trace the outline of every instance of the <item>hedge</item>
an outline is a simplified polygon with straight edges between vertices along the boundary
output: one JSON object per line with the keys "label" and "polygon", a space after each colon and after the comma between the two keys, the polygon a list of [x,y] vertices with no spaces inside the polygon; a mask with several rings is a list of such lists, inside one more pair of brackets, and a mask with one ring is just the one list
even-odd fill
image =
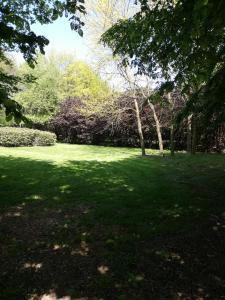
{"label": "hedge", "polygon": [[25,128],[1,127],[3,128],[0,128],[0,146],[10,147],[29,146],[47,146],[54,145],[56,141],[56,136],[54,133],[43,131]]}

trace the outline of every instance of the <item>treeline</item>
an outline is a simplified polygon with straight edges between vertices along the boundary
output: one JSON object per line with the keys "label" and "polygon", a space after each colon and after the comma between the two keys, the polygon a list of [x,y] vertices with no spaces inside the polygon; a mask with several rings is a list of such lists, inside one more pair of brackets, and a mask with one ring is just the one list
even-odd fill
{"label": "treeline", "polygon": [[[166,149],[171,149],[172,155],[175,150],[186,150],[192,153],[199,151],[223,151],[225,147],[224,125],[203,126],[196,116],[192,115],[179,121],[186,104],[186,98],[178,91],[161,95],[148,85],[131,84],[123,92],[112,91],[107,83],[87,64],[76,60],[71,55],[60,55],[53,52],[48,56],[38,55],[37,66],[33,69],[24,63],[18,69],[14,64],[8,72],[12,72],[25,79],[18,85],[18,91],[14,94],[14,98],[22,107],[23,114],[30,122],[19,125],[45,130],[50,130],[56,134],[59,141],[69,143],[104,145],[141,147],[143,156],[145,152],[145,147],[159,148],[161,153]],[[3,114],[0,120],[1,126],[17,126],[15,122],[8,123]]]}
{"label": "treeline", "polygon": [[[72,5],[63,1],[50,2],[52,6],[40,4],[29,5],[35,1],[23,1],[19,4],[4,2],[0,5],[0,10],[2,17],[2,26],[0,34],[0,106],[7,121],[18,122],[24,121],[25,127],[31,119],[33,126],[52,126],[53,130],[58,131],[58,137],[62,140],[90,143],[97,143],[99,134],[103,136],[101,143],[105,143],[107,139],[113,144],[132,145],[140,144],[142,155],[145,155],[145,148],[157,140],[160,152],[169,144],[172,155],[176,149],[184,149],[193,154],[197,151],[222,151],[224,147],[225,96],[225,67],[224,52],[225,2],[195,0],[165,1],[158,0],[154,1],[140,0],[135,2],[138,6],[130,13],[126,1],[119,1],[116,5],[108,3],[93,3],[86,20],[92,30],[91,36],[107,47],[102,58],[103,51],[98,47],[97,60],[94,53],[93,61],[98,60],[99,69],[111,70],[114,65],[124,82],[123,92],[112,91],[104,80],[85,63],[77,61],[70,57],[52,55],[48,57],[37,54],[45,54],[44,47],[49,43],[45,37],[36,35],[31,29],[30,25],[35,23],[48,24],[65,15],[69,20],[72,29],[77,31],[82,36],[84,23],[80,17],[90,5],[84,6],[76,3]],[[12,64],[5,53],[19,51],[27,62],[18,69]],[[155,83],[154,91],[149,83],[152,79]],[[70,122],[76,117],[75,126]],[[101,128],[100,134],[96,128]]]}
{"label": "treeline", "polygon": [[[56,115],[47,122],[43,123],[39,122],[33,123],[33,127],[39,129],[53,131],[57,136],[58,140],[65,143],[78,144],[88,144],[110,146],[140,147],[140,139],[138,131],[136,114],[133,106],[128,107],[127,100],[127,94],[123,94],[115,100],[117,107],[117,111],[108,109],[107,113],[97,114],[99,113],[86,114],[83,108],[85,104],[85,99],[77,98],[64,100],[60,105],[59,110]],[[197,133],[196,151],[220,152],[225,149],[225,144],[224,125],[220,125],[216,130],[205,132],[205,134]],[[146,105],[140,110],[140,115],[145,147],[159,149],[159,142],[156,125],[152,111],[150,107]],[[157,103],[154,107],[160,123],[160,129],[162,137],[163,148],[167,149],[171,149],[171,131],[169,126],[171,119],[168,112],[168,108]],[[187,150],[191,152],[191,149],[188,149],[190,136],[190,125],[187,121],[174,131],[174,150]],[[201,128],[198,128],[199,132]]]}

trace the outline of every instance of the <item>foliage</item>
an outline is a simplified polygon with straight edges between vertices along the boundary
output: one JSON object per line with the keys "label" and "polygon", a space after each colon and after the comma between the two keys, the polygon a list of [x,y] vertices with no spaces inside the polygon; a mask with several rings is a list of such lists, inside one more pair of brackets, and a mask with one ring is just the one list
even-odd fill
{"label": "foliage", "polygon": [[[82,29],[83,23],[77,13],[86,13],[83,4],[85,0],[69,1],[50,0],[46,1],[25,0],[9,1],[2,0],[0,6],[0,25],[1,29],[0,34],[0,61],[6,61],[5,52],[14,51],[20,51],[29,65],[34,66],[37,50],[44,54],[44,47],[50,42],[43,36],[38,36],[32,31],[31,26],[33,23],[47,24],[51,23],[64,15],[66,17],[70,20],[71,29],[77,30],[80,35],[83,34]],[[22,117],[21,112],[21,106],[11,99],[13,93],[16,91],[19,78],[11,75],[9,75],[2,70],[0,70],[0,106],[5,107],[7,115],[11,117],[13,114],[18,120]]]}
{"label": "foliage", "polygon": [[44,131],[36,130],[25,128],[1,127],[3,128],[0,128],[0,145],[3,146],[8,147],[29,146],[47,146],[54,145],[56,141],[56,137],[54,133]]}
{"label": "foliage", "polygon": [[[147,73],[151,78],[173,82],[173,86],[181,88],[183,92],[189,95],[197,91],[205,85],[207,86],[215,75],[224,69],[225,41],[224,26],[225,28],[225,2],[221,0],[216,1],[212,0],[180,0],[176,1],[164,0],[160,0],[149,2],[146,0],[141,1],[141,10],[132,18],[120,21],[109,29],[102,37],[102,41],[113,49],[114,53],[122,56],[125,64],[132,62],[133,66],[138,66],[140,73]],[[208,112],[204,113],[208,120],[217,119],[218,105],[223,109],[224,103],[224,93],[218,92],[216,98],[212,99],[205,92],[200,101],[199,97],[195,97],[196,101],[191,101],[188,113],[195,111],[197,106],[201,106]],[[221,91],[220,86],[224,86],[224,80],[215,82],[214,90]],[[204,98],[211,99],[204,103]]]}
{"label": "foliage", "polygon": [[120,19],[124,19],[132,16],[138,8],[136,5],[132,5],[133,1],[121,0],[112,0],[108,1],[102,0],[94,0],[86,2],[87,19],[85,25],[86,37],[88,37],[89,46],[91,50],[91,59],[94,66],[111,84],[115,86],[116,90],[123,88],[123,81],[117,69],[117,65],[120,61],[118,57],[113,57],[112,52],[110,48],[104,47],[99,42],[101,35],[114,24]]}
{"label": "foliage", "polygon": [[86,103],[85,99],[77,98],[67,99],[61,103],[59,112],[56,115],[51,121],[49,127],[50,125],[51,130],[55,132],[59,140],[65,142],[71,143],[96,144],[101,144],[105,129],[107,128],[107,121],[104,117],[100,117],[93,112],[91,115],[86,115],[85,103]]}
{"label": "foliage", "polygon": [[[58,54],[58,64],[56,59],[53,54],[47,57],[40,55],[37,58],[37,64],[35,69],[30,68],[28,64],[21,65],[18,71],[20,75],[27,76],[34,79],[20,85],[21,91],[14,96],[15,100],[22,105],[24,114],[33,121],[36,120],[46,121],[53,115],[56,113],[59,103],[62,97],[60,86],[62,80],[63,74],[63,70],[61,69],[60,62],[63,63],[62,58]],[[67,61],[67,58],[64,59]]]}
{"label": "foliage", "polygon": [[100,111],[110,96],[110,90],[106,82],[102,80],[98,74],[93,71],[91,67],[86,64],[85,62],[78,61],[68,65],[65,71],[62,84],[62,88],[64,99],[78,97],[86,98],[86,113],[94,112]]}
{"label": "foliage", "polygon": [[[60,104],[60,108],[56,115],[51,120],[44,124],[33,124],[34,128],[41,129],[50,130],[56,133],[58,140],[66,143],[77,144],[109,145],[116,146],[127,146],[138,147],[139,143],[134,106],[131,103],[130,94],[124,93],[113,100],[108,107],[105,107],[105,113],[100,115],[93,111],[92,114],[87,115],[85,111],[86,99],[79,98],[67,99]],[[163,140],[166,149],[169,147],[170,139],[170,130],[172,115],[184,108],[186,102],[182,102],[179,93],[172,94],[173,102],[173,110],[169,109],[168,104],[165,100],[159,103],[154,104],[157,115],[160,121]],[[197,151],[215,151],[220,152],[225,149],[225,142],[224,127],[221,125],[208,130],[203,134],[198,133],[198,138]],[[156,133],[155,122],[151,111],[148,105],[141,107],[141,119],[146,146],[153,148],[158,148],[158,142]],[[187,125],[184,121],[181,126],[175,131],[175,150],[186,150],[187,138]],[[198,129],[202,132],[202,127]]]}
{"label": "foliage", "polygon": [[13,62],[8,58],[4,55],[0,53],[0,111],[3,110],[3,115],[6,115],[8,121],[12,119],[12,115],[13,117],[14,115],[15,121],[20,121],[21,119],[25,120],[25,119],[22,115],[21,109],[22,111],[22,109],[21,105],[12,99],[12,95],[17,92],[18,92],[18,84],[22,79],[16,76],[13,71]]}
{"label": "foliage", "polygon": [[[105,145],[124,146],[132,146],[137,147],[139,144],[135,111],[128,94],[124,94],[114,100],[113,106],[105,107],[106,114],[99,115],[94,112],[87,116],[84,109],[86,101],[81,98],[68,99],[61,103],[59,111],[46,128],[49,128],[56,133],[57,136],[60,141],[71,143],[86,144]],[[157,147],[157,138],[155,133],[154,122],[152,115],[147,105],[141,112],[141,116],[144,134],[146,139],[146,145],[150,147]],[[169,121],[168,111],[166,107],[163,109],[160,105],[156,105],[157,112],[159,115],[162,123],[164,140],[166,145],[168,144],[169,136],[168,137],[169,130],[167,129]],[[182,141],[178,141],[177,146],[182,147],[178,144]]]}
{"label": "foliage", "polygon": [[2,0],[0,7],[0,18],[1,32],[0,36],[1,46],[1,50],[13,51],[18,50],[23,54],[25,59],[28,63],[33,64],[36,56],[36,51],[38,48],[43,55],[44,53],[44,48],[49,42],[45,37],[36,35],[31,29],[31,25],[35,23],[48,24],[53,22],[64,15],[65,17],[69,18],[70,22],[71,28],[78,31],[82,35],[81,28],[83,24],[78,16],[74,16],[77,12],[84,13],[85,11],[83,4],[82,6],[83,0],[73,1],[58,1],[53,0],[41,1],[38,2],[34,0],[29,1],[25,0],[9,1]]}
{"label": "foliage", "polygon": [[19,75],[28,77],[33,80],[20,85],[21,91],[15,95],[15,100],[22,105],[24,114],[30,119],[35,122],[44,123],[57,113],[61,101],[66,98],[81,97],[86,100],[85,111],[87,115],[91,111],[100,112],[110,96],[110,91],[107,83],[100,78],[86,63],[80,61],[76,61],[73,56],[58,54],[53,52],[47,56],[39,55],[37,59],[37,64],[34,70],[26,64],[21,65],[18,72]]}

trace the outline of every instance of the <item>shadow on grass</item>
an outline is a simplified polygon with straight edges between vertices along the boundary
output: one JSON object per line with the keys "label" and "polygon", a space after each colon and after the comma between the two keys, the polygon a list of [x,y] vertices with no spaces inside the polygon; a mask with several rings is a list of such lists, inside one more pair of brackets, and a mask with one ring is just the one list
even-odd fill
{"label": "shadow on grass", "polygon": [[8,157],[0,158],[0,203],[1,207],[0,226],[1,231],[0,284],[1,299],[174,299],[222,299],[225,291],[224,232],[225,227],[224,216],[225,209],[224,200],[224,162],[205,159],[190,159],[180,156],[174,160],[155,157],[142,159],[138,158],[130,158],[118,161],[107,162],[89,161],[69,161],[59,165],[50,162]]}

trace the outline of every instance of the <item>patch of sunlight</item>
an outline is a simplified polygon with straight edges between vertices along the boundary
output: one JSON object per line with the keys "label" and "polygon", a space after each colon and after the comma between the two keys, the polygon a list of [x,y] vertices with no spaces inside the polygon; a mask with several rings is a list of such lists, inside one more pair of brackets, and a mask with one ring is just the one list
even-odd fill
{"label": "patch of sunlight", "polygon": [[7,178],[7,175],[1,175],[1,179],[3,179]]}
{"label": "patch of sunlight", "polygon": [[10,212],[5,215],[8,217],[20,217],[22,215],[21,212]]}
{"label": "patch of sunlight", "polygon": [[26,197],[26,200],[42,200],[43,199],[42,196],[35,194],[33,195],[29,195],[31,196]]}
{"label": "patch of sunlight", "polygon": [[128,277],[128,282],[139,282],[143,281],[145,277],[144,274],[139,274],[137,275],[131,274],[129,278]]}
{"label": "patch of sunlight", "polygon": [[28,262],[24,264],[23,267],[25,269],[35,269],[33,270],[37,271],[42,268],[43,264],[41,263],[32,263]]}
{"label": "patch of sunlight", "polygon": [[40,297],[39,299],[42,300],[71,300],[73,299],[69,296],[65,296],[58,298],[56,293],[54,292],[50,292],[49,294],[45,294]]}
{"label": "patch of sunlight", "polygon": [[53,246],[53,250],[55,250],[55,251],[63,249],[68,248],[68,245],[65,244],[61,245],[56,244]]}
{"label": "patch of sunlight", "polygon": [[[38,146],[34,147],[12,147],[14,148],[6,147],[0,147],[0,152],[2,156],[14,157],[18,157],[30,159],[40,161],[45,161],[52,164],[57,165],[62,165],[71,161],[97,161],[101,162],[104,161],[108,162],[113,161],[118,161],[133,157],[136,157],[140,155],[140,149],[135,148],[110,147],[87,145],[58,144],[54,145],[56,146],[42,147]],[[159,151],[157,150],[147,149],[146,152],[151,155],[158,155]]]}
{"label": "patch of sunlight", "polygon": [[63,186],[59,186],[59,189],[61,193],[70,193],[71,191],[70,190],[71,186],[69,185],[61,185]]}
{"label": "patch of sunlight", "polygon": [[109,267],[104,265],[102,265],[98,267],[97,270],[98,270],[100,274],[104,275],[109,271]]}
{"label": "patch of sunlight", "polygon": [[122,185],[129,191],[131,192],[134,191],[134,188],[130,186],[129,186],[126,184]]}

